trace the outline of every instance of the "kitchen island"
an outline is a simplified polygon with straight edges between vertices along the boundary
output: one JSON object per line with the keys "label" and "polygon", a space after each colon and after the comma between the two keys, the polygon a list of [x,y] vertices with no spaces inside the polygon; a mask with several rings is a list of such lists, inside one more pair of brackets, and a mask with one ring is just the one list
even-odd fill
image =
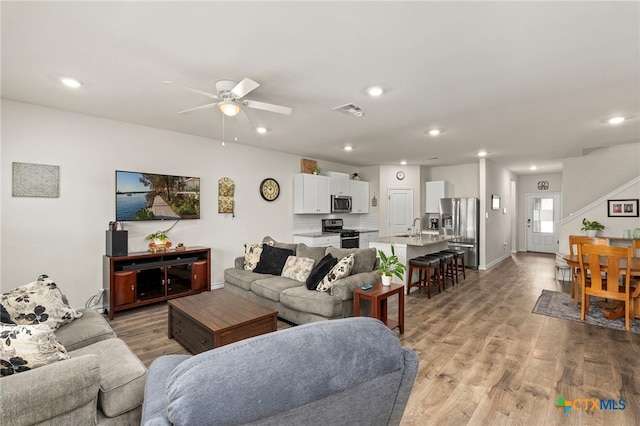
{"label": "kitchen island", "polygon": [[[440,251],[448,248],[448,241],[454,238],[453,236],[423,234],[418,236],[400,236],[378,237],[369,241],[369,247],[373,247],[384,252],[387,256],[391,256],[391,246],[394,246],[396,255],[401,263],[407,266],[407,273],[408,271],[408,260],[423,255]],[[405,274],[404,280],[400,281],[397,277],[393,277],[392,282],[407,286],[407,282],[408,273]]]}

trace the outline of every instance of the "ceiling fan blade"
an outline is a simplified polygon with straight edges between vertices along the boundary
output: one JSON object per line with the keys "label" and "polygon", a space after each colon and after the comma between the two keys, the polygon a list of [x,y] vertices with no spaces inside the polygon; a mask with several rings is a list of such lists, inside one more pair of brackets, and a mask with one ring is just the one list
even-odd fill
{"label": "ceiling fan blade", "polygon": [[169,84],[170,84],[196,93],[204,95],[214,99],[222,99],[216,94],[215,94],[207,92],[188,86],[180,84],[170,81],[165,81],[162,83]]}
{"label": "ceiling fan blade", "polygon": [[258,87],[260,86],[260,84],[248,78],[245,78],[237,84],[231,91],[232,94],[236,99],[241,98]]}
{"label": "ceiling fan blade", "polygon": [[257,101],[250,100],[246,100],[241,103],[244,105],[251,108],[259,109],[286,115],[291,115],[292,109],[288,107],[271,104]]}
{"label": "ceiling fan blade", "polygon": [[240,124],[244,126],[252,127],[252,124],[248,116],[244,110],[240,108],[240,112],[235,116]]}
{"label": "ceiling fan blade", "polygon": [[218,105],[217,101],[213,103],[207,104],[192,108],[185,110],[180,111],[177,113],[181,114],[189,112],[196,110],[214,107]]}

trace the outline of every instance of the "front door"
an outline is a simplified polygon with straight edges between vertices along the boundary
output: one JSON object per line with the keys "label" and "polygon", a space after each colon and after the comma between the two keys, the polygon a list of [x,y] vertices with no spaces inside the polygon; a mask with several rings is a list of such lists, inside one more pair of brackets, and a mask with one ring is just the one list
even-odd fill
{"label": "front door", "polygon": [[389,189],[389,229],[390,235],[406,235],[411,234],[413,210],[413,189]]}
{"label": "front door", "polygon": [[527,251],[553,253],[557,253],[559,249],[558,231],[557,226],[560,216],[560,193],[548,193],[544,194],[536,193],[531,194],[526,194],[527,212],[526,234],[527,242]]}

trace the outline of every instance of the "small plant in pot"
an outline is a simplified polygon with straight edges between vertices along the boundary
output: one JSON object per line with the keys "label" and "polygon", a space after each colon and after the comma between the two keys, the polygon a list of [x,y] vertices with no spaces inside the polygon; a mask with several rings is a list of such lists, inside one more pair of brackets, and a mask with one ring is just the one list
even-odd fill
{"label": "small plant in pot", "polygon": [[581,229],[582,231],[586,231],[587,236],[594,237],[597,235],[598,231],[601,231],[605,229],[605,226],[600,223],[596,221],[589,221],[585,218],[583,218],[582,225],[583,225]]}
{"label": "small plant in pot", "polygon": [[407,266],[401,263],[395,253],[395,247],[391,244],[391,256],[387,256],[382,250],[377,250],[380,258],[380,263],[376,271],[382,274],[382,284],[386,286],[390,285],[392,276],[395,276],[401,280],[404,280],[404,273]]}
{"label": "small plant in pot", "polygon": [[146,236],[145,239],[146,241],[150,241],[155,244],[164,244],[167,242],[169,229],[161,231],[157,231],[153,233]]}

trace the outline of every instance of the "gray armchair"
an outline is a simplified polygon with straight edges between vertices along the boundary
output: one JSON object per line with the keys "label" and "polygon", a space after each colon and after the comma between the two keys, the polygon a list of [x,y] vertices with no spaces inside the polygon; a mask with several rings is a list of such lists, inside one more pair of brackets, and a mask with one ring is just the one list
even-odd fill
{"label": "gray armchair", "polygon": [[241,341],[193,356],[171,355],[160,357],[150,366],[146,385],[142,419],[142,425],[225,425],[238,424],[271,425],[298,424],[311,425],[399,425],[418,369],[418,357],[412,350],[401,346],[398,337],[378,320],[364,317],[358,317],[306,324]]}

